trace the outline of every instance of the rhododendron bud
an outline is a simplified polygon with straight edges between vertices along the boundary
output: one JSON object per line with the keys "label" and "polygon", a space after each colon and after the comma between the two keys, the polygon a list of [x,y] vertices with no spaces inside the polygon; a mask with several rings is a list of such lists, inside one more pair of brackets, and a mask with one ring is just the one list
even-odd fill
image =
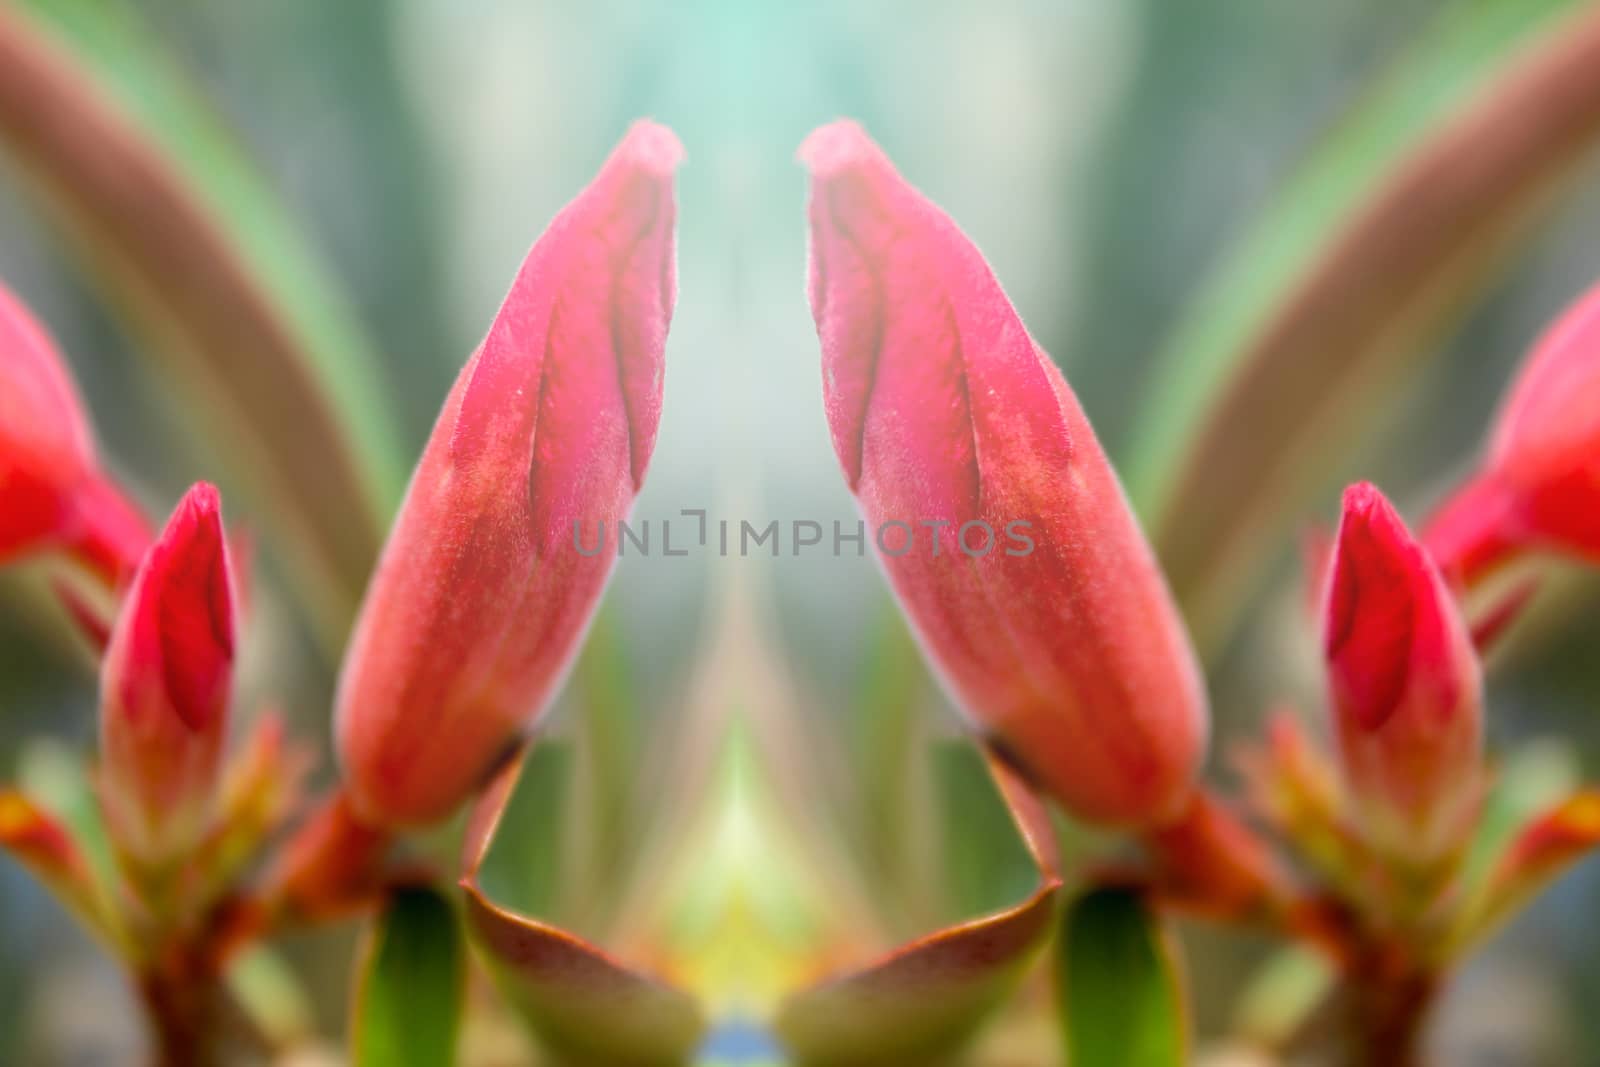
{"label": "rhododendron bud", "polygon": [[1329,689],[1341,766],[1365,833],[1378,847],[1398,856],[1426,862],[1455,846],[1479,799],[1482,738],[1482,688],[1479,663],[1466,625],[1436,566],[1378,490],[1367,483],[1347,489],[1327,583],[1324,642]]}
{"label": "rhododendron bud", "polygon": [[1154,558],[1081,408],[1057,369],[1032,340],[980,253],[944,213],[903,180],[880,149],[854,123],[839,122],[813,132],[800,151],[812,171],[810,296],[822,348],[826,411],[838,457],[870,527],[888,577],[928,653],[970,715],[1008,759],[1081,818],[1109,824],[1145,824],[1178,814],[1204,749],[1207,715],[1196,659]]}
{"label": "rhododendron bud", "polygon": [[235,653],[235,611],[231,572],[217,489],[207,484],[196,484],[184,497],[138,568],[118,616],[102,666],[100,723],[103,801],[114,836],[125,852],[146,865],[159,866],[192,846],[207,828],[215,806],[227,727]]}
{"label": "rhododendron bud", "polygon": [[1495,423],[1486,457],[1474,477],[1454,495],[1428,525],[1424,540],[1447,574],[1470,583],[1520,549],[1541,548],[1570,553],[1600,564],[1600,287],[1584,296],[1541,337],[1512,387]]}
{"label": "rhododendron bud", "polygon": [[0,564],[32,551],[53,547],[69,549],[108,580],[118,581],[132,571],[149,540],[149,530],[142,517],[97,468],[91,433],[71,377],[49,336],[8,289],[0,284]]}
{"label": "rhododendron bud", "polygon": [[614,531],[641,486],[660,416],[664,345],[675,295],[673,174],[682,150],[670,130],[644,121],[634,126],[589,187],[560,213],[530,252],[486,337],[460,374],[423,454],[368,591],[341,676],[336,737],[351,798],[362,817],[388,825],[422,824],[447,816],[485,779],[550,697],[581,639],[611,568],[613,552],[592,550],[595,529]]}

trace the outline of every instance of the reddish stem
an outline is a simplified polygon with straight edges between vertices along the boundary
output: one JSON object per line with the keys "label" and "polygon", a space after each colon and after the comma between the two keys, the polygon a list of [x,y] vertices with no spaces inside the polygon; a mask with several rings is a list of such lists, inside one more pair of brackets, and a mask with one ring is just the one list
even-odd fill
{"label": "reddish stem", "polygon": [[357,816],[343,788],[324,799],[281,848],[264,881],[260,894],[271,912],[294,919],[315,921],[335,918],[368,907],[381,896],[390,879],[389,856],[395,837],[387,830],[365,823]]}
{"label": "reddish stem", "polygon": [[1422,540],[1446,578],[1464,587],[1469,587],[1504,563],[1521,545],[1514,501],[1510,493],[1492,476],[1480,474],[1459,487],[1425,524]]}
{"label": "reddish stem", "polygon": [[1407,970],[1392,974],[1382,967],[1374,973],[1353,972],[1347,980],[1349,1020],[1353,1039],[1351,1065],[1383,1064],[1387,1067],[1418,1067],[1425,1062],[1424,1054],[1426,1029],[1439,986],[1437,976],[1421,970]]}
{"label": "reddish stem", "polygon": [[207,1067],[220,1062],[216,1026],[222,1006],[220,988],[214,968],[203,958],[185,952],[174,952],[143,974],[140,980],[140,992],[152,1031],[154,1067]]}
{"label": "reddish stem", "polygon": [[118,588],[131,577],[152,540],[151,529],[141,510],[108,478],[99,476],[78,488],[75,506],[77,514],[76,527],[71,538],[72,549],[81,561],[112,588]]}

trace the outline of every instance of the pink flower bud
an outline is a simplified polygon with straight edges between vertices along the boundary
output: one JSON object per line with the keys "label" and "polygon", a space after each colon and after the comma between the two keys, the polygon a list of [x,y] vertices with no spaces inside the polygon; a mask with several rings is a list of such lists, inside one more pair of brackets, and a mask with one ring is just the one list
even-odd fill
{"label": "pink flower bud", "polygon": [[1475,476],[1452,497],[1428,525],[1424,540],[1446,574],[1470,583],[1522,549],[1540,548],[1569,553],[1600,564],[1600,287],[1580,298],[1539,340],[1512,387],[1494,426],[1487,455]]}
{"label": "pink flower bud", "polygon": [[67,548],[109,581],[118,581],[130,574],[149,542],[149,530],[140,514],[97,468],[91,433],[71,377],[49,336],[8,289],[0,284],[0,563],[43,548]]}
{"label": "pink flower bud", "polygon": [[157,866],[190,848],[207,829],[215,804],[228,719],[235,652],[235,613],[231,570],[217,489],[201,482],[190,489],[139,566],[115,624],[102,667],[100,721],[103,801],[112,831],[124,851],[146,865]]}
{"label": "pink flower bud", "polygon": [[1480,669],[1467,626],[1433,562],[1376,487],[1363,483],[1347,489],[1327,583],[1324,641],[1331,704],[1342,771],[1365,834],[1382,850],[1422,862],[1437,857],[1455,845],[1479,798],[1483,717]]}
{"label": "pink flower bud", "polygon": [[1102,823],[1139,825],[1175,815],[1186,796],[1206,742],[1207,712],[1197,663],[1160,571],[1079,404],[1055,367],[1030,337],[979,252],[946,215],[903,180],[881,151],[855,123],[839,122],[814,131],[800,151],[812,171],[810,296],[822,348],[825,403],[836,452],[876,540],[888,577],[928,653],[970,715],[1015,764],[1080,817]]}
{"label": "pink flower bud", "polygon": [[[338,694],[337,741],[352,801],[363,818],[389,825],[423,824],[445,817],[479,786],[549,699],[581,639],[611,568],[613,551],[589,552],[600,523],[612,538],[643,480],[660,416],[664,345],[675,294],[673,173],[682,153],[676,138],[663,126],[642,122],[634,126],[587,189],[560,213],[532,249],[481,346],[462,370],[428,443],[370,585],[344,665]],[[581,553],[574,528],[585,530]]]}

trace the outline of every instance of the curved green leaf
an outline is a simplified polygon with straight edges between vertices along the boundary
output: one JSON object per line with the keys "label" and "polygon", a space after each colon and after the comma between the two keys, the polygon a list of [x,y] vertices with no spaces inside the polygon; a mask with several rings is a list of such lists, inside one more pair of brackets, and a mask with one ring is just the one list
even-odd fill
{"label": "curved green leaf", "polygon": [[[969,777],[954,768],[953,757],[942,761],[941,776],[961,782],[956,794],[963,804],[1009,811],[1013,826],[998,826],[984,813],[957,816],[951,808],[957,839],[972,845],[972,831],[999,836],[1001,844],[1021,836],[1022,852],[1030,858],[1035,886],[1023,900],[988,915],[943,929],[899,948],[875,962],[792,995],[780,1006],[773,1029],[796,1064],[837,1067],[941,1062],[960,1051],[995,1008],[1005,999],[1050,934],[1059,884],[1053,832],[1045,806],[1008,770],[991,757],[988,768],[995,782],[987,797],[976,796]],[[969,880],[956,895],[969,901],[987,898],[996,883],[982,877]],[[1011,865],[1007,856],[995,859],[1003,868]],[[994,860],[1000,843],[986,850]]]}
{"label": "curved green leaf", "polygon": [[1129,482],[1172,582],[1203,644],[1215,645],[1233,619],[1241,595],[1269,557],[1262,549],[1320,486],[1314,477],[1372,404],[1379,388],[1433,353],[1432,338],[1483,284],[1600,135],[1600,10],[1568,0],[1482,0],[1452,9],[1307,161],[1192,305],[1160,364],[1159,390],[1138,430]]}
{"label": "curved green leaf", "polygon": [[381,538],[381,519],[397,495],[401,474],[374,358],[326,271],[295,235],[297,226],[214,116],[190,90],[131,11],[122,2],[53,1],[0,6],[0,140],[17,160],[90,268],[145,340],[141,347],[180,387],[200,430],[226,449],[261,518],[292,565],[299,589],[332,637],[352,615]]}
{"label": "curved green leaf", "polygon": [[364,959],[352,1020],[352,1061],[359,1067],[446,1067],[454,1062],[465,994],[466,960],[459,920],[449,900],[431,888],[415,887],[396,890],[375,922]]}
{"label": "curved green leaf", "polygon": [[1061,1015],[1066,1037],[1068,1060],[1074,1067],[1180,1067],[1185,1062],[1187,1042],[1186,1009],[1172,943],[1142,895],[1132,890],[1108,888],[1092,891],[1076,899],[1065,912],[1057,960]]}
{"label": "curved green leaf", "polygon": [[469,927],[508,1000],[520,1011],[542,1044],[563,1062],[638,1067],[669,1067],[689,1061],[706,1028],[696,999],[676,987],[614,958],[580,937],[495,902],[479,879],[522,772],[522,753],[504,768],[474,806],[465,840],[461,884],[466,893]]}

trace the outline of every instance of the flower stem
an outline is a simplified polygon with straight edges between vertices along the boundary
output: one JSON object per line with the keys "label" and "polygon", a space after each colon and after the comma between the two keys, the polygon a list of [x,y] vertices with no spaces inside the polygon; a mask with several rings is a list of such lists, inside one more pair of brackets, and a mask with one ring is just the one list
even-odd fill
{"label": "flower stem", "polygon": [[140,992],[151,1029],[153,1044],[152,1064],[156,1067],[208,1067],[219,1062],[216,1025],[221,1007],[221,989],[213,969],[186,955],[175,954],[142,974],[140,981]]}
{"label": "flower stem", "polygon": [[1395,971],[1381,964],[1374,969],[1360,968],[1350,974],[1346,989],[1352,1064],[1384,1064],[1390,1067],[1420,1067],[1424,1062],[1426,1028],[1439,987],[1437,975],[1418,969]]}

